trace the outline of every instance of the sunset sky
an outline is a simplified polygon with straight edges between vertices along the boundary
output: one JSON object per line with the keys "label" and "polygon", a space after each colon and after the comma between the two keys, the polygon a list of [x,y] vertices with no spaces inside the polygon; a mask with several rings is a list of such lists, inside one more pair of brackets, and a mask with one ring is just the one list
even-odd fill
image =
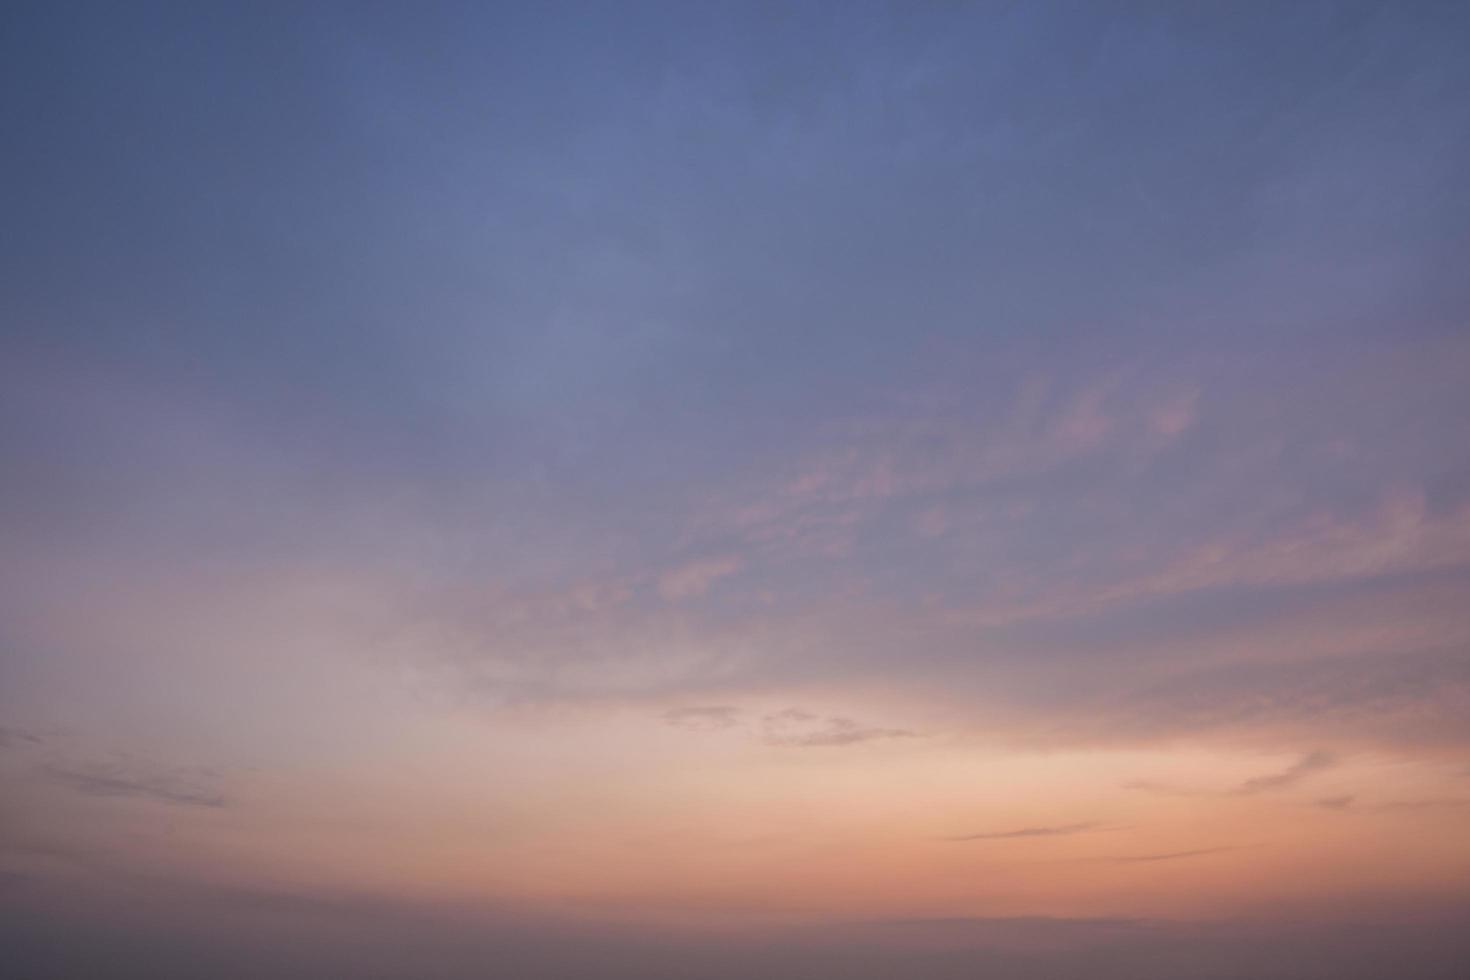
{"label": "sunset sky", "polygon": [[776,980],[1459,980],[1470,953],[1470,4],[1292,3],[7,3],[0,15],[0,943],[4,977]]}

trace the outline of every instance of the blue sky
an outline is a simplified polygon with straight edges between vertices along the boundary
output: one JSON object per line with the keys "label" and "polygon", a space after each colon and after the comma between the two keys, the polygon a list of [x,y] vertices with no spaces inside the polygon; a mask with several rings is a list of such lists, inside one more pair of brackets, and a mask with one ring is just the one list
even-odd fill
{"label": "blue sky", "polygon": [[[1354,914],[1410,933],[1463,911],[1470,730],[1470,486],[1466,231],[1470,224],[1470,25],[1462,4],[471,4],[11,5],[1,19],[0,454],[0,731],[5,908],[46,909],[56,929],[144,936],[161,963],[183,954],[106,902],[68,919],[74,896],[151,885],[163,907],[242,891],[340,903],[347,919],[427,915],[444,926],[517,908],[549,936],[624,926],[678,954],[708,929],[748,928],[760,956],[828,956],[841,921],[975,921],[981,933],[925,938],[982,959],[1014,940],[1059,977],[1102,918],[1157,923],[1210,950],[1225,920],[1271,933]],[[1004,885],[969,892],[947,856],[963,837],[988,842],[963,859]],[[869,859],[891,898],[859,903],[843,875]],[[1155,940],[1125,929],[1118,976]],[[357,956],[323,925],[312,957]],[[1347,954],[1332,930],[1280,939]],[[781,945],[795,928],[819,930],[799,955]],[[750,840],[744,862],[707,855]],[[1214,870],[1180,880],[1174,859]]]}

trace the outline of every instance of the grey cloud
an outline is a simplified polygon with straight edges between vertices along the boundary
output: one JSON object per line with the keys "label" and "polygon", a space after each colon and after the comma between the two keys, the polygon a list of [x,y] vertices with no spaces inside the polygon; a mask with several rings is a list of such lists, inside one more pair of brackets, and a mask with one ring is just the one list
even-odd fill
{"label": "grey cloud", "polygon": [[858,927],[876,926],[896,929],[989,931],[993,930],[1042,931],[1160,929],[1179,924],[1168,920],[1119,917],[1070,917],[1036,915],[1032,916],[972,917],[888,919],[855,923]]}
{"label": "grey cloud", "polygon": [[1132,679],[1130,688],[1120,692],[1113,703],[1056,704],[1055,711],[1072,719],[1059,726],[1057,740],[1145,741],[1183,732],[1202,734],[1252,730],[1278,732],[1281,736],[1398,745],[1461,745],[1470,739],[1470,663],[1457,648],[1403,651],[1390,657],[1381,652],[1346,656],[1321,656],[1303,660],[1255,658],[1198,665],[1178,664],[1176,674],[1163,681],[1155,680],[1152,670],[1141,668],[1123,675]]}
{"label": "grey cloud", "polygon": [[[1332,768],[1338,764],[1337,757],[1320,749],[1307,754],[1287,768],[1279,772],[1247,780],[1224,795],[1248,795],[1289,788],[1324,770]],[[1216,792],[1185,787],[1170,783],[1147,780],[1133,780],[1123,784],[1124,788],[1163,796],[1186,797],[1215,796]],[[1340,798],[1350,801],[1351,797]]]}
{"label": "grey cloud", "polygon": [[1129,855],[1108,857],[1099,860],[1111,863],[1146,863],[1179,860],[1210,855],[1236,850],[1238,846],[1220,846],[1217,847],[1141,855]]}
{"label": "grey cloud", "polygon": [[[768,744],[792,747],[836,747],[878,740],[916,737],[916,733],[903,729],[865,725],[846,717],[836,716],[824,717],[799,708],[791,708],[761,716],[758,728],[761,739]],[[670,709],[661,716],[667,724],[692,731],[716,731],[732,729],[741,725],[744,711],[728,704]]]}
{"label": "grey cloud", "polygon": [[485,977],[487,961],[502,975],[564,980],[597,976],[617,980],[746,980],[751,977],[808,977],[817,980],[971,980],[978,976],[1025,980],[1324,980],[1449,980],[1470,951],[1461,923],[1464,909],[1446,901],[1416,919],[1398,915],[1374,919],[1372,929],[1350,922],[1228,921],[1041,916],[881,919],[748,934],[736,939],[607,927],[599,928],[511,908],[434,909],[403,902],[325,893],[267,891],[137,875],[91,876],[82,883],[36,880],[22,888],[0,889],[0,939],[12,969],[22,976],[197,978],[202,975],[236,978],[349,976],[378,980],[415,976],[460,980]]}
{"label": "grey cloud", "polygon": [[40,771],[48,780],[86,795],[105,797],[134,797],[174,805],[213,808],[224,807],[228,802],[216,785],[213,774],[196,770],[166,769],[119,764],[94,764],[71,766],[48,765]]}
{"label": "grey cloud", "polygon": [[1432,798],[1389,802],[1378,805],[1375,809],[1390,811],[1418,810],[1460,809],[1470,806],[1470,799],[1464,798],[1445,797],[1447,798]]}
{"label": "grey cloud", "polygon": [[1097,822],[1083,822],[1053,826],[1030,827],[1005,831],[980,833],[946,838],[947,840],[959,841],[995,840],[1072,835],[1098,829],[1103,825]]}
{"label": "grey cloud", "polygon": [[789,709],[765,716],[762,721],[763,737],[767,744],[796,747],[837,747],[879,740],[917,737],[916,733],[905,729],[866,726],[846,717],[829,717],[824,719],[799,709]]}
{"label": "grey cloud", "polygon": [[789,708],[781,711],[768,714],[762,719],[766,726],[777,726],[798,725],[817,721],[819,716],[803,709],[795,708]]}
{"label": "grey cloud", "polygon": [[717,705],[681,708],[668,710],[661,716],[668,725],[694,731],[709,731],[729,729],[737,725],[741,714],[740,709],[732,706]]}
{"label": "grey cloud", "polygon": [[1358,813],[1382,813],[1443,810],[1455,810],[1470,807],[1470,798],[1450,797],[1439,797],[1359,804],[1353,795],[1344,795],[1317,800],[1317,806],[1328,809]]}
{"label": "grey cloud", "polygon": [[1317,773],[1336,766],[1339,761],[1333,754],[1321,750],[1317,750],[1308,754],[1288,768],[1278,773],[1250,779],[1241,784],[1235,792],[1242,794],[1251,794],[1288,788],[1297,784]]}
{"label": "grey cloud", "polygon": [[4,727],[0,727],[0,748],[8,748],[29,745],[41,744],[44,740],[42,736],[23,729]]}

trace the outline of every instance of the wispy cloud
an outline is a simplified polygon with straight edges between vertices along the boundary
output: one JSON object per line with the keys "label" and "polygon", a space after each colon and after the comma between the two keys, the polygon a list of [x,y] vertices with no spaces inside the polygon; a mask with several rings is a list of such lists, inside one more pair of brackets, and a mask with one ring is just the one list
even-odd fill
{"label": "wispy cloud", "polygon": [[1338,762],[1337,757],[1319,749],[1308,754],[1286,769],[1280,772],[1247,780],[1238,787],[1236,792],[1240,794],[1251,794],[1288,788],[1297,784],[1317,773],[1336,766]]}
{"label": "wispy cloud", "polygon": [[764,717],[762,721],[764,739],[768,744],[797,747],[834,747],[879,740],[916,737],[916,733],[905,729],[867,726],[845,717],[829,717],[824,719],[800,709],[788,709]]}
{"label": "wispy cloud", "polygon": [[1455,809],[1470,807],[1470,799],[1464,798],[1446,797],[1444,798],[1430,798],[1390,802],[1378,805],[1376,809],[1387,811],[1420,810]]}
{"label": "wispy cloud", "polygon": [[1206,795],[1204,791],[1178,786],[1168,783],[1146,780],[1133,780],[1123,784],[1123,788],[1138,791],[1165,796],[1179,796],[1184,797]]}
{"label": "wispy cloud", "polygon": [[709,731],[729,729],[739,723],[740,710],[736,707],[723,705],[700,706],[672,709],[662,715],[665,722],[672,726],[694,731]]}
{"label": "wispy cloud", "polygon": [[[1282,771],[1249,779],[1228,791],[1198,789],[1152,780],[1133,780],[1123,783],[1123,788],[1161,796],[1184,797],[1206,797],[1222,795],[1250,795],[1289,788],[1320,772],[1337,766],[1339,761],[1335,755],[1322,750],[1316,750],[1309,753]],[[1344,808],[1352,802],[1352,796],[1329,797],[1318,801],[1318,805],[1333,808]]]}
{"label": "wispy cloud", "polygon": [[951,841],[999,840],[1073,835],[1099,829],[1104,825],[1097,822],[1080,822],[1062,825],[1030,827],[1001,831],[980,833],[944,838]]}
{"label": "wispy cloud", "polygon": [[693,598],[703,595],[715,581],[739,571],[743,565],[742,560],[734,555],[691,562],[665,573],[658,579],[658,591],[663,598],[670,601]]}
{"label": "wispy cloud", "polygon": [[1454,810],[1470,807],[1470,798],[1454,797],[1435,797],[1395,801],[1372,804],[1358,804],[1351,794],[1320,799],[1316,802],[1317,806],[1326,809],[1359,813],[1383,813],[1413,811]]}
{"label": "wispy cloud", "polygon": [[867,725],[843,716],[823,716],[796,707],[762,715],[754,725],[747,722],[745,712],[738,707],[727,705],[708,705],[670,709],[661,715],[666,724],[691,731],[719,731],[742,727],[754,727],[760,739],[770,745],[790,747],[836,747],[881,740],[918,737],[916,732],[905,729]]}
{"label": "wispy cloud", "polygon": [[161,770],[146,770],[114,764],[70,767],[46,766],[42,771],[49,780],[86,795],[105,797],[136,797],[174,805],[218,808],[226,805],[227,800],[213,783],[212,775],[201,771],[177,769]]}
{"label": "wispy cloud", "polygon": [[[1222,795],[1248,795],[1285,789],[1295,785],[1317,773],[1337,766],[1339,761],[1332,753],[1315,749],[1282,771],[1249,779]],[[1191,788],[1170,783],[1150,780],[1131,780],[1123,784],[1123,788],[1162,796],[1185,797],[1204,797],[1220,795],[1220,791]],[[1351,802],[1351,796],[1319,801],[1319,805],[1327,805],[1329,800],[1341,808]]]}
{"label": "wispy cloud", "polygon": [[1205,856],[1239,849],[1236,845],[1216,847],[1181,851],[1139,855],[1129,855],[1108,857],[1100,860],[1111,863],[1141,863],[1179,860]]}
{"label": "wispy cloud", "polygon": [[7,748],[31,744],[39,744],[44,741],[42,737],[32,732],[23,729],[11,728],[0,726],[0,748]]}

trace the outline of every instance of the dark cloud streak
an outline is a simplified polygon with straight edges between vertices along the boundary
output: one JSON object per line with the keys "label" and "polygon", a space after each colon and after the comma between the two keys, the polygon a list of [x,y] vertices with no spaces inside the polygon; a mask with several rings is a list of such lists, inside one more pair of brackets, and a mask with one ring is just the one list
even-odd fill
{"label": "dark cloud streak", "polygon": [[89,796],[141,798],[172,805],[194,807],[221,808],[227,805],[227,798],[212,785],[207,775],[185,770],[143,770],[115,764],[100,764],[87,766],[69,767],[49,765],[42,768],[41,773],[52,782]]}
{"label": "dark cloud streak", "polygon": [[1294,786],[1316,774],[1336,766],[1339,762],[1334,755],[1325,751],[1317,750],[1308,754],[1283,771],[1270,775],[1252,778],[1241,784],[1235,792],[1239,794],[1252,794],[1286,789]]}
{"label": "dark cloud streak", "polygon": [[1096,822],[1082,822],[1062,825],[1030,827],[1004,831],[979,833],[945,838],[947,840],[960,842],[967,841],[997,840],[1065,836],[1087,832],[1101,828],[1103,824]]}
{"label": "dark cloud streak", "polygon": [[1161,862],[1187,859],[1217,854],[1240,849],[1238,846],[1220,846],[1216,847],[1152,854],[1115,856],[1098,859],[1104,862],[1121,864]]}
{"label": "dark cloud streak", "polygon": [[25,745],[38,745],[44,743],[44,738],[37,734],[23,729],[4,727],[0,727],[0,748],[6,748],[19,747]]}

